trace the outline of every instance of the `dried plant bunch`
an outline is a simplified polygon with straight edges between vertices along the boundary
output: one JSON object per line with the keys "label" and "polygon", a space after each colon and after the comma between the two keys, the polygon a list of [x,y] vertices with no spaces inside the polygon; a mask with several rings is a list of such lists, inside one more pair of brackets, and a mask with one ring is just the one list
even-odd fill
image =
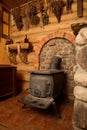
{"label": "dried plant bunch", "polygon": [[42,13],[44,10],[44,4],[41,0],[38,4],[38,10]]}
{"label": "dried plant bunch", "polygon": [[32,2],[33,3],[28,4],[28,5],[25,12],[27,17],[29,17],[30,21],[30,22],[32,25],[36,25],[39,24],[40,19],[37,15],[38,13],[36,5]]}
{"label": "dried plant bunch", "polygon": [[63,8],[65,5],[65,3],[61,0],[57,0],[59,1],[55,1],[51,2],[51,7],[52,11],[56,17],[58,21],[58,24],[60,22]]}
{"label": "dried plant bunch", "polygon": [[15,22],[18,29],[19,30],[21,30],[23,26],[22,18],[21,13],[20,7],[18,7],[12,10],[12,12],[13,18]]}
{"label": "dried plant bunch", "polygon": [[71,8],[73,1],[74,0],[67,0],[66,3],[66,9],[68,14],[69,12],[70,10],[71,12]]}
{"label": "dried plant bunch", "polygon": [[41,20],[43,24],[43,25],[47,25],[49,21],[49,15],[47,13],[47,7],[45,7],[43,1],[40,1],[38,4],[38,9],[41,14]]}

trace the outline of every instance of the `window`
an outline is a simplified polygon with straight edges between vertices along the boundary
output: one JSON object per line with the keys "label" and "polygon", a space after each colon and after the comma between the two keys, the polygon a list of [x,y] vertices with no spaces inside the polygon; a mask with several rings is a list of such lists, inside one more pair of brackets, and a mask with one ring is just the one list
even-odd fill
{"label": "window", "polygon": [[2,14],[2,37],[7,38],[9,37],[10,23],[10,13],[4,8],[3,7]]}

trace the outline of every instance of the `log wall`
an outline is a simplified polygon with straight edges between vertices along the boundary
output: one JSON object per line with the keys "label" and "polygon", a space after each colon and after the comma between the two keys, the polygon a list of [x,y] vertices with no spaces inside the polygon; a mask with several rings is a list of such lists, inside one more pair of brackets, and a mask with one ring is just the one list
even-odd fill
{"label": "log wall", "polygon": [[[68,33],[72,35],[73,35],[72,29],[71,28],[71,24],[78,23],[87,22],[87,1],[85,0],[83,2],[83,17],[80,17],[80,19],[77,15],[77,0],[74,0],[73,4],[72,5],[72,12],[68,13],[67,14],[66,7],[64,7],[63,14],[62,14],[60,23],[57,22],[57,19],[51,11],[48,11],[49,17],[49,24],[44,26],[43,27],[41,20],[39,25],[35,26],[30,25],[29,29],[27,30],[26,30],[24,25],[21,31],[18,30],[14,21],[11,15],[11,26],[10,35],[14,42],[14,43],[18,42],[23,43],[25,36],[25,34],[27,34],[28,38],[33,45],[34,47],[34,51],[37,52],[36,48],[37,49],[38,49],[38,45],[40,45],[42,39],[50,34],[58,31]],[[35,60],[36,53],[33,52],[31,53],[28,56],[29,60],[29,62],[28,66],[20,62],[18,66],[17,64],[18,75],[18,79],[23,81],[27,81],[27,83],[28,85],[29,77],[29,71],[33,70],[34,69],[36,68],[34,67],[33,66],[33,65],[36,59]],[[19,82],[19,87],[20,86],[22,85],[20,83],[22,83],[23,88],[27,86],[25,82],[25,85],[24,82]],[[23,25],[25,21],[25,16],[23,19]],[[23,8],[23,6],[20,7]],[[39,14],[38,14],[39,16],[41,15]]]}
{"label": "log wall", "polygon": [[[85,0],[84,0],[83,5],[83,17],[79,18],[78,19],[77,12],[77,0],[74,0],[73,4],[72,5],[72,13],[68,13],[67,15],[66,7],[64,7],[63,13],[61,17],[61,21],[62,22],[58,23],[56,17],[51,13],[53,12],[49,13],[49,24],[45,26],[42,26],[41,22],[39,25],[35,26],[29,26],[31,27],[27,30],[25,30],[24,26],[23,29],[20,31],[19,32],[13,20],[10,22],[12,23],[11,26],[11,38],[16,42],[18,41],[23,42],[25,35],[26,34],[27,34],[30,40],[33,44],[35,46],[37,46],[41,39],[47,35],[47,34],[57,31],[63,31],[67,32],[72,33],[71,26],[71,24],[76,23],[86,22],[87,20],[87,1]],[[23,20],[24,22],[24,19]]]}

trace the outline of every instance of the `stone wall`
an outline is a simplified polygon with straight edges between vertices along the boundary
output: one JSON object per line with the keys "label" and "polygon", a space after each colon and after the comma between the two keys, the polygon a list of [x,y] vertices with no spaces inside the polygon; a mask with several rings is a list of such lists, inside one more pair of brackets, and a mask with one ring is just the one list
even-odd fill
{"label": "stone wall", "polygon": [[49,69],[49,66],[50,60],[52,57],[53,56],[57,54],[57,55],[61,55],[62,59],[62,64],[61,69],[64,69],[65,73],[66,71],[67,77],[67,87],[68,95],[73,95],[73,90],[75,85],[74,84],[74,73],[73,68],[76,62],[75,61],[75,39],[74,35],[64,32],[58,31],[55,32],[50,34],[43,38],[38,45],[36,49],[36,57],[38,54],[38,60],[37,60],[38,62],[37,63],[38,69]]}
{"label": "stone wall", "polygon": [[65,39],[61,38],[56,38],[49,40],[43,47],[40,54],[40,69],[45,69],[43,70],[50,69],[51,58],[56,55],[60,55],[62,59],[61,66],[61,70],[62,68],[65,72],[67,77],[67,81],[66,79],[67,83],[66,85],[67,87],[68,95],[73,95],[73,90],[75,85],[74,84],[74,74],[73,67],[74,67],[76,62],[75,57],[75,48],[72,43]]}
{"label": "stone wall", "polygon": [[73,120],[73,124],[74,130],[87,130],[87,27],[81,29],[76,37],[76,60],[77,64],[75,68],[75,76],[74,74],[75,86],[74,92],[75,100],[74,105]]}

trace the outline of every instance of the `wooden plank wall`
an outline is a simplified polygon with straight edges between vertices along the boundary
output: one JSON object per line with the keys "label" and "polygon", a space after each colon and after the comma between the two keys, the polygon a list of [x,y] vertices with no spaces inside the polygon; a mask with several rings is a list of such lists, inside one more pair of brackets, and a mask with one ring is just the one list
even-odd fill
{"label": "wooden plank wall", "polygon": [[63,13],[61,17],[61,21],[62,22],[58,23],[56,17],[53,15],[55,14],[49,13],[49,24],[45,26],[42,26],[42,24],[40,24],[37,26],[29,26],[31,27],[27,30],[24,29],[24,28],[20,31],[19,32],[16,26],[15,23],[11,18],[11,37],[14,41],[15,42],[19,42],[17,41],[23,42],[25,35],[26,33],[28,37],[31,42],[33,43],[34,47],[35,48],[43,37],[47,36],[46,35],[56,31],[62,31],[66,32],[73,33],[71,28],[71,24],[76,23],[87,22],[87,0],[84,0],[83,3],[83,17],[79,18],[77,16],[77,0],[74,0],[73,4],[72,5],[72,13],[68,13],[67,15],[66,7],[64,7]]}
{"label": "wooden plank wall", "polygon": [[[40,24],[37,26],[29,26],[31,27],[27,30],[25,30],[24,26],[23,28],[20,32],[17,28],[14,21],[11,16],[11,29],[10,31],[11,37],[14,41],[14,43],[19,42],[17,41],[22,42],[23,42],[25,37],[25,35],[26,33],[29,39],[33,45],[34,46],[34,50],[36,50],[36,48],[41,40],[46,36],[51,33],[53,32],[60,31],[61,31],[73,34],[73,32],[71,28],[71,24],[76,23],[87,22],[87,0],[84,0],[83,3],[83,17],[79,18],[77,16],[77,0],[72,0],[74,1],[72,5],[72,13],[68,13],[67,15],[66,7],[64,7],[63,13],[61,17],[61,21],[62,22],[58,23],[56,18],[52,12],[49,12],[49,24],[45,26],[42,26],[42,25],[41,21]],[[34,62],[34,55],[36,54],[30,54],[29,56],[29,60],[30,64],[26,65],[21,63],[21,61],[17,66],[17,70],[19,70],[18,74],[19,72],[18,78],[19,79],[20,79],[19,86],[23,86],[21,88],[25,89],[26,87],[27,89],[28,85],[29,82],[24,83],[21,81],[29,81],[29,70],[30,70],[34,69],[31,67],[33,67],[32,63]],[[27,68],[29,69],[25,71],[24,69],[25,69]],[[22,77],[24,78],[22,80],[21,77]],[[19,76],[19,75],[23,75],[21,76]],[[23,20],[24,22],[24,19]],[[22,70],[24,71],[21,71]]]}

